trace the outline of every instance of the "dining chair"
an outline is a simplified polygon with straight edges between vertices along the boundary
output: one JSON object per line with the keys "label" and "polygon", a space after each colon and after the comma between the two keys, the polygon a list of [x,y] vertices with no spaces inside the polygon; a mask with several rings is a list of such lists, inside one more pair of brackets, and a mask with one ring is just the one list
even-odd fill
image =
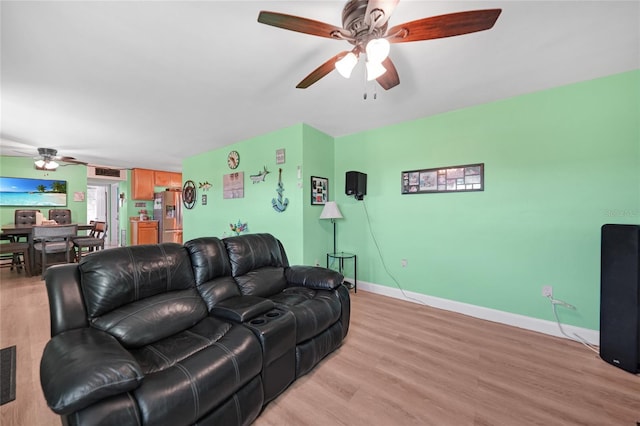
{"label": "dining chair", "polygon": [[107,233],[108,226],[106,222],[102,221],[95,221],[93,228],[88,236],[81,236],[73,239],[73,244],[76,250],[76,259],[80,262],[81,257],[91,252],[104,249],[105,240]]}
{"label": "dining chair", "polygon": [[57,224],[61,225],[66,224],[72,224],[71,209],[50,209],[48,215],[49,220],[55,220]]}
{"label": "dining chair", "polygon": [[[36,225],[36,213],[41,211],[38,209],[18,209],[14,211],[14,226]],[[20,242],[21,237],[25,237],[23,241],[27,241],[29,239],[25,236],[19,236],[18,235],[14,236],[14,242]]]}
{"label": "dining chair", "polygon": [[29,248],[29,244],[22,242],[16,242],[7,235],[0,236],[0,240],[9,241],[5,243],[0,243],[0,253],[1,267],[11,267],[11,271],[15,267],[18,273],[23,266],[28,277],[31,275],[30,267]]}
{"label": "dining chair", "polygon": [[41,252],[41,267],[42,277],[44,280],[44,275],[47,265],[47,255],[58,253],[65,253],[66,259],[66,263],[71,263],[73,260],[69,253],[74,250],[72,238],[77,235],[77,225],[38,226],[33,226],[32,230],[33,246],[35,252]]}

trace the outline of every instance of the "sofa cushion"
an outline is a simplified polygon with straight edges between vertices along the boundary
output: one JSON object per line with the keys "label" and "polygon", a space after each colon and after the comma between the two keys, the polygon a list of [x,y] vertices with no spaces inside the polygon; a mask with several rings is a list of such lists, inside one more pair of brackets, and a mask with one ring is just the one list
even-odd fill
{"label": "sofa cushion", "polygon": [[231,268],[224,243],[219,239],[215,237],[203,237],[188,241],[184,245],[190,254],[196,284],[200,285],[216,278],[224,276],[231,276]]}
{"label": "sofa cushion", "polygon": [[64,332],[51,339],[45,347],[40,368],[41,383],[44,395],[50,408],[58,414],[67,414],[86,407],[95,402],[111,396],[130,391],[138,387],[143,378],[141,368],[132,355],[128,352],[110,335],[90,328],[82,328]]}
{"label": "sofa cushion", "polygon": [[260,373],[263,361],[261,347],[253,333],[243,326],[231,324],[213,317],[207,317],[191,328],[162,340],[133,351],[133,355],[140,365],[145,374],[144,382],[133,393],[138,403],[143,424],[163,424],[172,425],[193,424],[239,390]]}
{"label": "sofa cushion", "polygon": [[232,276],[237,277],[243,275],[263,267],[278,267],[282,268],[285,266],[279,242],[276,238],[269,234],[249,234],[244,236],[226,238],[223,240],[227,250],[232,270]]}
{"label": "sofa cushion", "polygon": [[173,291],[149,297],[120,307],[99,317],[94,318],[90,321],[93,326],[114,336],[127,348],[133,348],[142,346],[172,335],[192,326],[208,314],[207,308],[196,289],[191,288],[185,290]]}
{"label": "sofa cushion", "polygon": [[319,290],[302,287],[291,287],[269,298],[275,302],[277,307],[290,311],[294,314],[296,322],[296,343],[300,343],[321,333],[327,329],[340,318],[341,312],[341,301],[339,296],[336,291],[330,290]]}
{"label": "sofa cushion", "polygon": [[209,310],[211,312],[218,303],[232,297],[240,296],[241,292],[236,282],[231,275],[231,268],[224,243],[220,239],[213,237],[203,237],[186,242],[185,247],[190,255],[195,279],[197,287]]}
{"label": "sofa cushion", "polygon": [[185,248],[176,243],[163,243],[165,244],[122,247],[97,252],[82,259],[79,265],[83,294],[89,318],[95,318],[126,304],[158,294],[174,290],[180,290],[195,287],[191,262]]}
{"label": "sofa cushion", "polygon": [[98,252],[84,258],[79,265],[83,295],[90,324],[113,335],[126,347],[138,347],[171,335],[195,324],[209,314],[207,308],[196,289],[190,260],[186,249],[175,243],[115,248]]}

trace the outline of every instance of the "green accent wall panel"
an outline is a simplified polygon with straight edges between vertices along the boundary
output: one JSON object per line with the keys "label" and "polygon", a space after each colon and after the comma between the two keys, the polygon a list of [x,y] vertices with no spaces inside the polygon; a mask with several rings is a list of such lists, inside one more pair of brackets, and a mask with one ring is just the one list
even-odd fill
{"label": "green accent wall panel", "polygon": [[[597,330],[599,319],[599,282],[600,228],[603,223],[640,223],[640,134],[639,130],[640,72],[634,71],[596,80],[575,84],[374,130],[337,138],[335,148],[335,186],[344,185],[344,173],[351,169],[368,174],[367,195],[362,203],[340,194],[336,199],[346,219],[339,222],[338,249],[358,253],[359,276],[365,281],[476,305],[553,321],[549,301],[541,296],[542,285],[553,285],[555,296],[577,306],[577,311],[562,310],[562,322]],[[400,195],[401,171],[479,163],[485,163],[485,190],[481,192]],[[408,259],[408,267],[401,267],[401,259]]]}

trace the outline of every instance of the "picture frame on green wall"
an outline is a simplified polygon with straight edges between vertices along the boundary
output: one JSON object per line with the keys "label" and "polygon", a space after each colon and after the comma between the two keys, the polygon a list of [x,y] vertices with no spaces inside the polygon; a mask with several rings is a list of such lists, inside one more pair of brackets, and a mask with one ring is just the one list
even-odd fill
{"label": "picture frame on green wall", "polygon": [[328,200],[328,178],[312,176],[311,179],[311,205],[324,205]]}
{"label": "picture frame on green wall", "polygon": [[473,164],[454,166],[435,168],[406,171],[401,172],[401,194],[431,193],[464,192],[484,191],[484,163]]}

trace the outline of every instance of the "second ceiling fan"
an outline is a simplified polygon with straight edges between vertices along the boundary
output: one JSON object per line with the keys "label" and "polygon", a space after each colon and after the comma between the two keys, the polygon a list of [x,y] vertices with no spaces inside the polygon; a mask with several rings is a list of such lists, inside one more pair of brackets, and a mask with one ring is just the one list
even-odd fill
{"label": "second ceiling fan", "polygon": [[466,11],[424,18],[398,25],[388,28],[388,21],[399,0],[349,0],[342,11],[342,28],[322,22],[277,12],[261,11],[258,17],[258,22],[268,25],[317,36],[346,41],[354,45],[351,51],[342,51],[318,67],[302,80],[296,87],[303,89],[312,85],[335,69],[348,79],[361,54],[366,54],[367,80],[376,80],[386,91],[400,83],[396,68],[388,56],[390,43],[401,43],[442,38],[466,34],[491,29],[501,13],[501,9],[493,9]]}

